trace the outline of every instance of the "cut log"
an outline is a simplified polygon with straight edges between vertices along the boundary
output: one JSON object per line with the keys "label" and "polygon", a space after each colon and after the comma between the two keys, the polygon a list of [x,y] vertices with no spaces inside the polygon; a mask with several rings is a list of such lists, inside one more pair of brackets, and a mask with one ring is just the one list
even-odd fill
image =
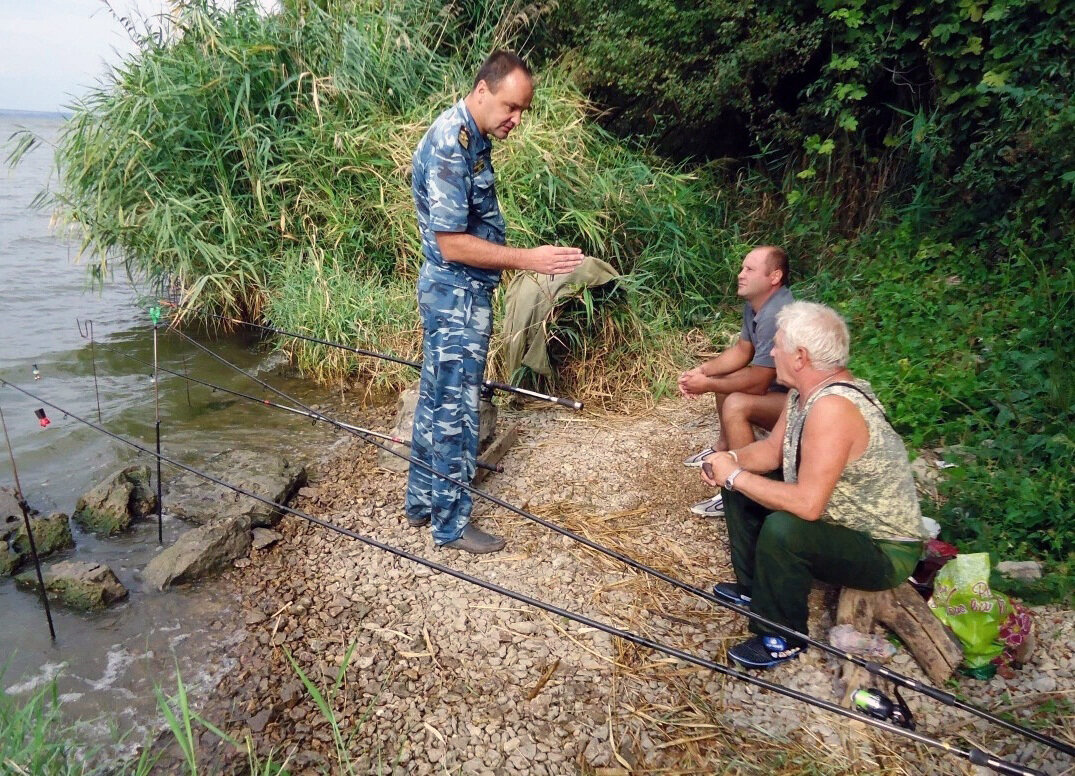
{"label": "cut log", "polygon": [[[950,677],[963,658],[961,644],[951,631],[930,611],[926,603],[914,588],[905,583],[896,588],[878,592],[869,592],[848,588],[842,589],[837,609],[836,624],[849,624],[861,633],[870,634],[875,623],[882,624],[899,637],[934,685],[940,685]],[[844,705],[848,705],[851,693],[868,683],[869,674],[862,668],[845,662],[840,677],[845,686]]]}
{"label": "cut log", "polygon": [[[514,424],[492,441],[488,447],[479,458],[482,463],[491,466],[496,465],[511,447],[517,439],[519,425]],[[491,472],[487,469],[478,468],[472,481],[475,486],[481,483]]]}

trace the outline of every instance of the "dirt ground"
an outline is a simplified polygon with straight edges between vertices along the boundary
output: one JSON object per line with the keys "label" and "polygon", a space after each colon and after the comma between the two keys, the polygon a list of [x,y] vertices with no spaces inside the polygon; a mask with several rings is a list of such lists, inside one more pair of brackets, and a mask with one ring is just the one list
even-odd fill
{"label": "dirt ground", "polygon": [[[968,762],[568,621],[289,516],[279,525],[283,540],[238,562],[222,583],[238,589],[244,606],[240,621],[223,625],[246,632],[232,654],[239,664],[202,713],[238,740],[249,739],[260,756],[286,760],[292,773],[495,774],[884,773],[976,773]],[[731,578],[724,521],[694,517],[686,508],[711,492],[680,460],[712,440],[714,426],[708,406],[675,400],[640,415],[613,417],[532,406],[500,410],[499,429],[518,424],[519,439],[483,486],[491,494],[700,588]],[[474,517],[483,528],[507,537],[506,551],[480,558],[434,547],[428,529],[408,528],[401,513],[405,476],[377,468],[375,449],[349,437],[330,450],[294,506],[331,523],[544,601],[725,664],[727,649],[747,633],[743,618],[635,570],[485,500],[477,504]],[[1010,713],[1070,742],[1075,741],[1074,613],[1047,607],[1036,609],[1040,645],[1032,663],[1011,680],[954,679],[950,689],[976,704]],[[1053,774],[1075,773],[1071,758],[908,692],[922,734],[965,748],[980,746]],[[814,649],[761,677],[836,703],[836,659]],[[206,732],[201,748],[207,771],[242,769],[246,759]],[[835,590],[813,590],[811,635],[824,639],[831,622]],[[392,424],[388,410],[374,410],[352,420],[384,431]],[[890,664],[896,671],[923,678],[910,656],[900,652]]]}

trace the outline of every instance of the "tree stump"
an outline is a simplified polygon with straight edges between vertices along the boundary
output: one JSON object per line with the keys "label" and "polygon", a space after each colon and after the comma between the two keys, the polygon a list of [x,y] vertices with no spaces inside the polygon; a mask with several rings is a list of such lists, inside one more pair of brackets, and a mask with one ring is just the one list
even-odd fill
{"label": "tree stump", "polygon": [[[927,604],[910,584],[904,583],[898,587],[887,591],[869,592],[848,588],[842,589],[837,607],[836,624],[849,624],[861,633],[871,634],[875,623],[880,623],[898,635],[934,685],[940,685],[950,677],[963,658],[961,644],[951,631],[931,612]],[[865,669],[845,662],[840,677],[845,686],[844,705],[849,704],[851,693],[868,683],[869,674]]]}

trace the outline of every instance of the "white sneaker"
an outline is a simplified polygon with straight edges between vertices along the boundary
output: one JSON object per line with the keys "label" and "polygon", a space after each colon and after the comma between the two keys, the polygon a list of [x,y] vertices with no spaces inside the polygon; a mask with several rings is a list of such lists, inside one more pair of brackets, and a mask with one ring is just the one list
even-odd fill
{"label": "white sneaker", "polygon": [[722,496],[719,494],[711,498],[693,505],[690,507],[690,511],[697,515],[705,517],[720,517],[724,516],[724,508]]}
{"label": "white sneaker", "polygon": [[716,451],[711,447],[707,447],[702,450],[695,454],[694,454],[683,460],[683,465],[694,468],[700,468],[705,458]]}

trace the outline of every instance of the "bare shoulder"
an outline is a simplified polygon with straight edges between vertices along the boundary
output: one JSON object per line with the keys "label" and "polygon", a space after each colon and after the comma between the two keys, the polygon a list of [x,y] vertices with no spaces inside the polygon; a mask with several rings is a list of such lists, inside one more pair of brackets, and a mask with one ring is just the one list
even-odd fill
{"label": "bare shoulder", "polygon": [[814,433],[838,433],[842,431],[855,431],[866,428],[866,422],[855,403],[846,397],[834,394],[826,394],[816,400],[810,410],[806,423],[806,429]]}

